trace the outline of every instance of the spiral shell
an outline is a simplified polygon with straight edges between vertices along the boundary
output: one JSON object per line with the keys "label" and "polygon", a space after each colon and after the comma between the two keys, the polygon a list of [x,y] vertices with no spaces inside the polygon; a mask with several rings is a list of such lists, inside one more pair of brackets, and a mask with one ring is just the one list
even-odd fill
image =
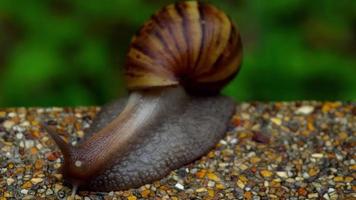
{"label": "spiral shell", "polygon": [[240,35],[230,18],[224,13],[213,6],[193,1],[188,1],[169,5],[165,7],[152,16],[150,20],[143,25],[136,36],[133,37],[128,53],[125,68],[125,76],[129,90],[134,90],[182,84],[189,91],[197,91],[203,93],[216,93],[228,82],[236,75],[240,67],[242,56],[242,48]]}

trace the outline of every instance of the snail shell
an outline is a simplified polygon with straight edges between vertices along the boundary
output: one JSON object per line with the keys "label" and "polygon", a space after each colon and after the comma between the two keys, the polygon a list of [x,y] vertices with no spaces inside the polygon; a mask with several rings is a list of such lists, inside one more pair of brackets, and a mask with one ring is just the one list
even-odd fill
{"label": "snail shell", "polygon": [[181,84],[189,91],[201,93],[216,93],[229,81],[235,76],[240,67],[242,55],[242,47],[239,33],[235,26],[227,15],[213,6],[193,1],[188,1],[166,6],[151,17],[133,38],[127,57],[125,68],[125,73],[128,89],[133,90]]}

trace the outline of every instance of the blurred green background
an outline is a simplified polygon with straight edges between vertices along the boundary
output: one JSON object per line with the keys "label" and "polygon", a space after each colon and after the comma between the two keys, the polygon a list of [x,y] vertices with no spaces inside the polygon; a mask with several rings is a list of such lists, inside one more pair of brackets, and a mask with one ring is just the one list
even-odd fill
{"label": "blurred green background", "polygon": [[[161,0],[30,0],[0,0],[0,106],[54,106],[99,105],[125,93],[125,88],[120,75],[130,38],[145,20],[160,7],[173,1]],[[207,2],[211,2],[228,13],[239,26],[243,40],[244,52],[244,60],[242,69],[236,79],[223,92],[239,101],[261,100],[266,101],[295,100],[356,100],[356,1],[314,0],[268,0],[212,0]]]}

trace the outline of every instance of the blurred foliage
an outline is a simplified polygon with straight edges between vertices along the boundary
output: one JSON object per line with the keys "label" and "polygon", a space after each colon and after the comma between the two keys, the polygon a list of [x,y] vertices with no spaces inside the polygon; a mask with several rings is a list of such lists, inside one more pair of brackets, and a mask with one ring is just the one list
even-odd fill
{"label": "blurred foliage", "polygon": [[[126,92],[121,76],[121,71],[130,38],[144,21],[160,7],[171,2],[167,0],[105,0],[101,1],[89,0],[0,0],[0,106],[34,106],[93,105],[102,104]],[[284,100],[356,100],[356,1],[314,0],[271,0],[267,1],[257,0],[211,0],[210,2],[227,12],[239,26],[242,35],[244,50],[244,60],[242,69],[236,79],[223,92],[240,101],[263,100],[275,101]]]}

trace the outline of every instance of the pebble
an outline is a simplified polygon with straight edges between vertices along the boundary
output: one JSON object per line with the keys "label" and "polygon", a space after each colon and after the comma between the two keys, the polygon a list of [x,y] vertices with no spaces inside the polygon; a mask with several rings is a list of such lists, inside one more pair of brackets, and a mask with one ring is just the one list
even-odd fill
{"label": "pebble", "polygon": [[184,186],[182,184],[178,183],[177,184],[176,182],[175,187],[180,190],[184,190]]}
{"label": "pebble", "polygon": [[308,198],[318,198],[319,194],[318,196],[318,193],[310,193],[309,195],[308,193]]}
{"label": "pebble", "polygon": [[23,138],[23,134],[21,133],[17,133],[16,135],[16,139],[20,140],[21,139]]}
{"label": "pebble", "polygon": [[22,188],[28,189],[32,187],[33,184],[29,181],[25,182],[22,186]]}
{"label": "pebble", "polygon": [[15,122],[9,120],[5,120],[7,121],[3,122],[3,127],[8,130],[12,128],[15,123]]}
{"label": "pebble", "polygon": [[237,186],[242,189],[246,188],[245,187],[245,185],[242,181],[238,180],[237,182]]}
{"label": "pebble", "polygon": [[27,195],[28,194],[28,190],[26,189],[22,189],[20,192],[23,194]]}
{"label": "pebble", "polygon": [[295,111],[295,115],[296,114],[308,115],[314,111],[314,107],[306,105],[304,106],[303,106],[299,108]]}
{"label": "pebble", "polygon": [[281,119],[277,118],[272,118],[271,121],[277,125],[281,125],[282,123]]}
{"label": "pebble", "polygon": [[126,198],[129,200],[137,200],[137,197],[133,195],[131,195]]}
{"label": "pebble", "polygon": [[47,189],[45,194],[48,196],[54,194],[53,190],[49,189]]}
{"label": "pebble", "polygon": [[[145,198],[149,197],[150,191],[151,190],[146,190],[146,189],[142,191],[141,194],[142,197]],[[184,190],[184,186],[183,189],[181,190]],[[178,189],[179,189],[179,188],[178,187]]]}
{"label": "pebble", "polygon": [[31,181],[31,183],[36,184],[40,183],[44,180],[41,178],[32,178]]}
{"label": "pebble", "polygon": [[270,177],[274,174],[270,171],[268,170],[261,170],[261,172],[260,172],[263,177]]}
{"label": "pebble", "polygon": [[287,172],[283,171],[278,171],[276,172],[277,176],[278,176],[282,178],[288,178],[288,176]]}
{"label": "pebble", "polygon": [[220,179],[216,174],[209,172],[207,175],[207,177],[211,180],[215,181],[219,181]]}
{"label": "pebble", "polygon": [[311,155],[313,158],[322,158],[323,156],[323,154],[319,153],[315,153]]}
{"label": "pebble", "polygon": [[12,178],[7,178],[6,181],[7,185],[11,185],[16,181]]}
{"label": "pebble", "polygon": [[201,192],[206,192],[208,190],[206,188],[202,187],[197,189],[196,188],[196,192],[200,193]]}

